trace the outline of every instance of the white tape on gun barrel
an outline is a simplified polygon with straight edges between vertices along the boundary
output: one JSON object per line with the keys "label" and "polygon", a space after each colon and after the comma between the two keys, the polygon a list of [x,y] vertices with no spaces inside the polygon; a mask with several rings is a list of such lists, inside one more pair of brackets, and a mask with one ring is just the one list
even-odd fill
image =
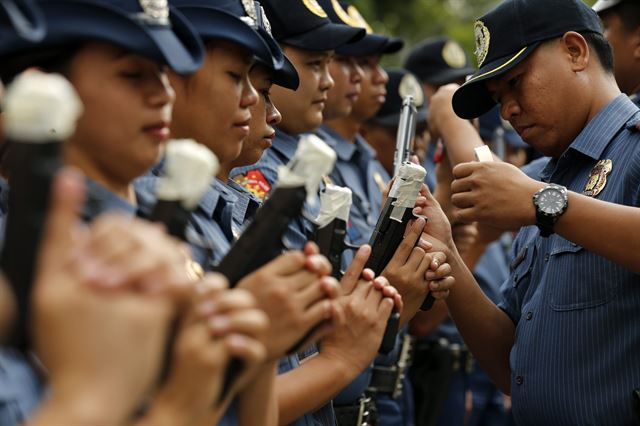
{"label": "white tape on gun barrel", "polygon": [[163,175],[159,180],[157,186],[157,198],[164,201],[181,201],[183,206],[188,210],[193,210],[199,203],[219,168],[219,162],[216,156],[206,147],[190,139],[183,140],[172,140],[167,144],[163,171]]}
{"label": "white tape on gun barrel", "polygon": [[352,202],[352,191],[348,188],[338,186],[330,184],[320,193],[320,213],[316,220],[317,225],[321,228],[327,225],[337,218],[347,223]]}
{"label": "white tape on gun barrel", "polygon": [[394,208],[391,214],[391,219],[402,222],[405,210],[409,208],[413,209],[426,175],[426,170],[421,166],[411,163],[406,163],[401,166],[400,171],[394,182],[393,186],[390,191],[389,197],[397,199],[393,203]]}
{"label": "white tape on gun barrel", "polygon": [[279,167],[279,180],[278,185],[284,187],[293,187],[303,185],[306,187],[307,195],[307,202],[314,202],[321,182],[323,177],[332,171],[337,157],[332,148],[315,135],[305,135],[300,138],[297,150],[294,157],[286,167]]}
{"label": "white tape on gun barrel", "polygon": [[8,88],[3,104],[3,118],[5,125],[7,139],[14,141],[32,143],[42,143],[67,140],[75,131],[76,123],[83,111],[83,105],[71,83],[59,74],[47,74],[36,71],[29,71],[19,76]]}
{"label": "white tape on gun barrel", "polygon": [[476,147],[474,150],[476,161],[481,162],[490,162],[494,161],[493,154],[490,149],[487,145],[483,145],[479,147]]}

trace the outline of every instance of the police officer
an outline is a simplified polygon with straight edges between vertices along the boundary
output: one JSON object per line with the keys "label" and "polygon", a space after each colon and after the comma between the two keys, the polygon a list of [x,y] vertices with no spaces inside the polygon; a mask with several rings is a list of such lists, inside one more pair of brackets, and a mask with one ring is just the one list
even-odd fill
{"label": "police officer", "polygon": [[[612,51],[603,36],[597,15],[580,1],[560,2],[551,1],[507,0],[475,23],[479,69],[455,94],[452,106],[461,118],[477,117],[499,102],[502,114],[528,143],[552,158],[542,172],[542,182],[533,181],[513,166],[498,162],[461,164],[454,169],[453,203],[461,208],[460,217],[508,228],[525,227],[515,240],[511,275],[502,288],[502,301],[496,306],[483,296],[471,276],[463,267],[453,266],[458,285],[446,303],[462,335],[485,370],[504,391],[511,394],[517,424],[633,424],[634,391],[640,382],[638,359],[625,348],[638,346],[639,335],[632,325],[638,312],[639,295],[637,257],[638,237],[627,232],[638,225],[638,193],[635,181],[638,171],[639,109],[619,91],[613,77]],[[433,236],[450,242],[450,237],[435,229],[446,222],[433,203],[422,212],[430,216]],[[589,350],[596,344],[601,351]]]}
{"label": "police officer", "polygon": [[[40,379],[26,357],[16,350],[2,346],[0,350],[0,423],[10,425],[16,425],[21,423],[29,416],[43,396],[43,386]],[[0,6],[0,39],[19,36],[29,40],[39,41],[44,35],[46,30],[44,19],[40,11],[32,1],[16,3],[12,1],[1,1]],[[0,308],[4,312],[1,327],[3,331],[9,328],[16,311],[14,296],[4,279],[0,285]],[[7,211],[8,193],[8,187],[5,179],[0,179],[0,189],[2,197],[2,212],[3,229]],[[6,336],[3,332],[2,338],[3,342]]]}
{"label": "police officer", "polygon": [[600,0],[592,7],[600,16],[604,25],[604,35],[612,46],[614,53],[614,65],[616,81],[623,92],[629,95],[636,104],[640,105],[640,6],[637,2],[630,0]]}

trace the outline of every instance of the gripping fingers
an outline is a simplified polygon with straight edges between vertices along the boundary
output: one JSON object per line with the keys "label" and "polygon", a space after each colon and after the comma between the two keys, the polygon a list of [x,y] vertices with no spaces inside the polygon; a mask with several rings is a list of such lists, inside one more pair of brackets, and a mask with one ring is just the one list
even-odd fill
{"label": "gripping fingers", "polygon": [[221,336],[229,334],[237,334],[248,335],[255,337],[262,335],[267,331],[269,324],[269,319],[263,311],[256,309],[248,309],[246,310],[238,310],[226,315],[217,315],[208,319],[207,323],[210,331],[213,336]]}
{"label": "gripping fingers", "polygon": [[438,267],[435,271],[431,270],[427,270],[425,276],[426,280],[431,281],[442,279],[452,274],[452,268],[448,263],[444,263]]}
{"label": "gripping fingers", "polygon": [[435,299],[442,300],[447,298],[451,289],[455,283],[455,279],[452,275],[437,281],[430,281],[429,286],[431,293]]}
{"label": "gripping fingers", "polygon": [[261,363],[266,359],[267,353],[265,346],[260,341],[244,335],[238,334],[231,334],[225,338],[225,344],[231,356],[242,359],[246,364],[253,365]]}
{"label": "gripping fingers", "polygon": [[341,283],[343,294],[350,294],[356,286],[360,278],[366,263],[371,253],[371,247],[367,245],[363,245],[356,253],[352,262],[347,269],[341,281]]}

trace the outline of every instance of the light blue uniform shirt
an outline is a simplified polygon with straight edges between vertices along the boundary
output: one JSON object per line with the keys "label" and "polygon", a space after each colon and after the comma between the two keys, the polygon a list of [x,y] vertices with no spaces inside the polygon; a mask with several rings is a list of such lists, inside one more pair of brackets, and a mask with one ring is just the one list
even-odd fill
{"label": "light blue uniform shirt", "polygon": [[[267,149],[259,161],[253,165],[233,169],[230,174],[231,178],[237,181],[241,181],[243,176],[247,176],[257,171],[269,186],[271,190],[275,187],[278,181],[278,167],[287,165],[293,158],[298,146],[299,136],[292,136],[278,129],[271,148]],[[303,249],[305,244],[308,240],[314,228],[313,224],[309,221],[299,217],[292,221],[284,237],[288,248],[300,250]],[[319,213],[319,204],[312,205],[305,203],[304,208],[305,216],[312,219],[316,217]]]}
{"label": "light blue uniform shirt", "polygon": [[[509,315],[516,327],[514,344],[510,356],[513,412],[518,425],[634,425],[632,390],[640,388],[640,276],[557,235],[541,238],[536,226],[522,228],[514,244],[511,275],[502,288],[503,299],[499,306]],[[551,160],[541,174],[542,180],[566,186],[570,190],[581,194],[599,160],[611,160],[613,167],[597,200],[640,207],[640,131],[636,127],[640,121],[640,111],[626,96],[620,95],[610,103],[585,127],[565,153],[558,159]],[[592,225],[583,223],[587,229]]]}

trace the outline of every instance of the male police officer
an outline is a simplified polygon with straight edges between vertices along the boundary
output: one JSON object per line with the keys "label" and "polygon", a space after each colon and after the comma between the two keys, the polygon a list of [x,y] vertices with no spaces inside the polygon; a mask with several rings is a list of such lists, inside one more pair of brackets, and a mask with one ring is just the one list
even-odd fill
{"label": "male police officer", "polygon": [[[633,424],[634,391],[640,385],[640,365],[634,349],[640,344],[638,329],[632,326],[639,319],[640,287],[638,254],[640,246],[639,234],[628,231],[640,225],[640,193],[638,184],[640,173],[640,111],[626,96],[621,95],[613,77],[611,49],[603,37],[597,15],[580,1],[530,0],[507,0],[475,23],[479,70],[453,97],[454,110],[463,118],[477,117],[499,102],[503,118],[510,122],[526,142],[552,158],[542,173],[542,183],[531,179],[510,164],[490,162],[461,164],[454,169],[453,198],[463,220],[476,220],[507,228],[526,226],[516,239],[512,274],[503,287],[503,298],[497,307],[481,294],[467,270],[454,260],[457,286],[446,303],[457,325],[481,365],[501,388],[512,395],[514,416],[519,424]],[[424,212],[430,217],[430,232],[452,248],[448,228],[432,199]]]}
{"label": "male police officer", "polygon": [[640,3],[633,0],[600,0],[592,7],[601,17],[605,30],[604,35],[612,46],[614,53],[614,67],[616,79],[621,90],[632,98],[636,104],[640,105]]}

